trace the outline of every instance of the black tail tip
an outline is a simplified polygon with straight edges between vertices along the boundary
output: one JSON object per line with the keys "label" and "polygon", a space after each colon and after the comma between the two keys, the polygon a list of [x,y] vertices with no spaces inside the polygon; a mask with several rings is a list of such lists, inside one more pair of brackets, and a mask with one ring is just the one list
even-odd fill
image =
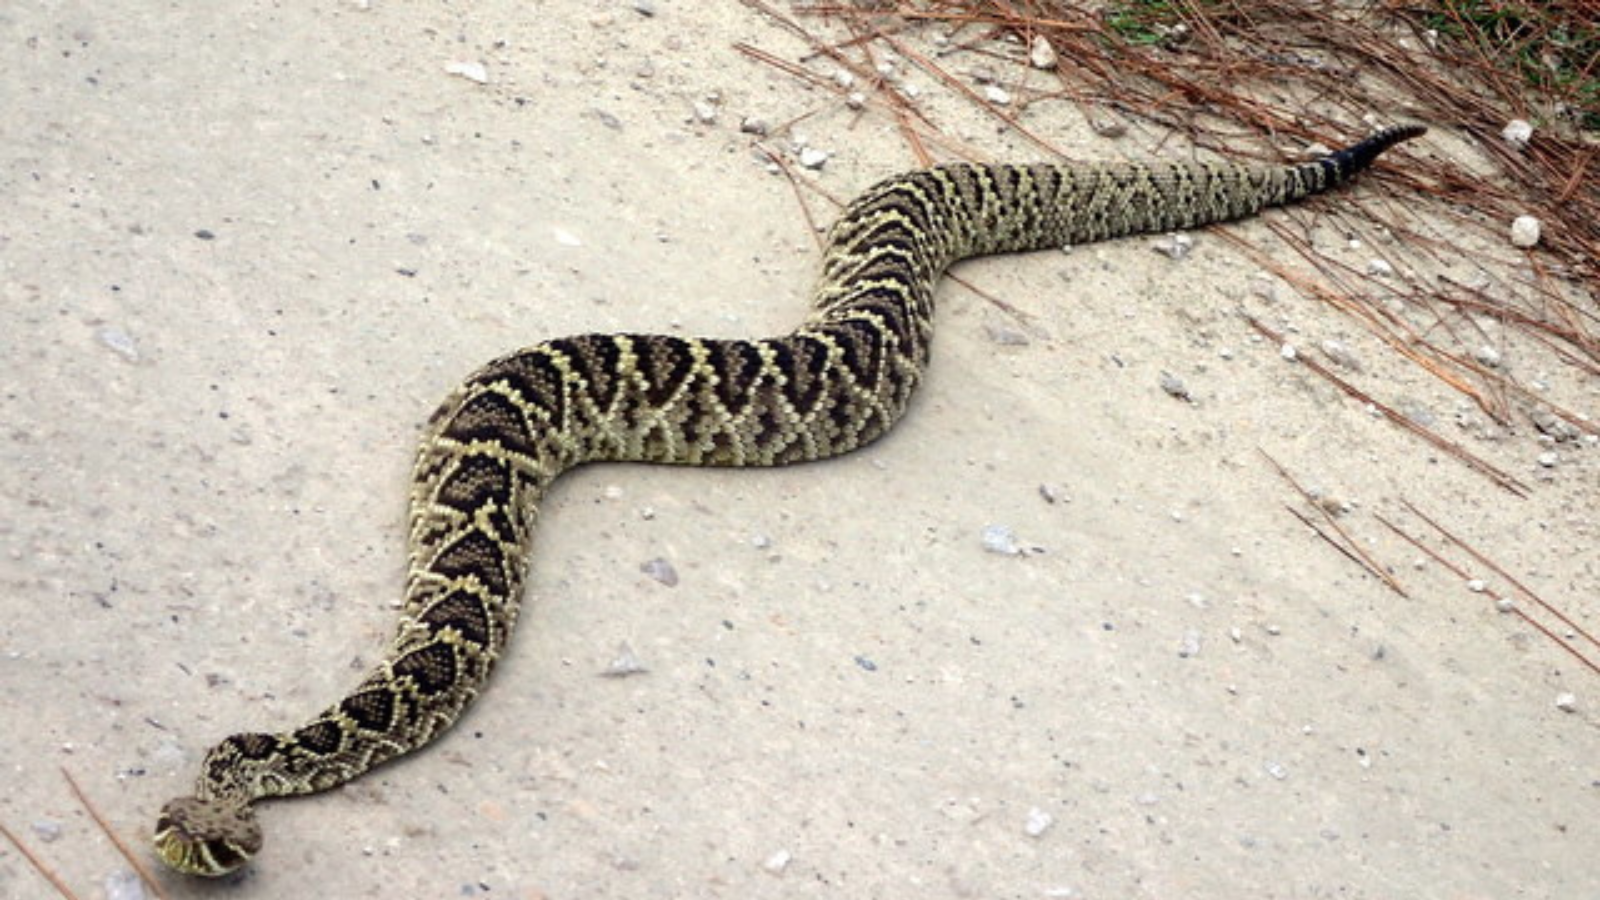
{"label": "black tail tip", "polygon": [[1318,161],[1331,170],[1336,182],[1341,182],[1358,172],[1367,168],[1381,153],[1402,142],[1413,139],[1426,133],[1427,127],[1416,124],[1406,124],[1379,129],[1360,142],[1335,152]]}

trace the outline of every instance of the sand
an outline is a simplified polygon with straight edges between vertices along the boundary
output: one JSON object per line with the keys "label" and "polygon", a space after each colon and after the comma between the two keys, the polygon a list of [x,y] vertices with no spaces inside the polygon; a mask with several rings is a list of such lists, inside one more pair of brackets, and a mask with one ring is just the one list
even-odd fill
{"label": "sand", "polygon": [[[219,886],[163,875],[169,897],[1571,898],[1600,895],[1600,680],[1492,600],[1506,582],[1476,566],[1482,594],[1381,527],[1375,513],[1425,533],[1399,502],[1408,498],[1593,630],[1598,608],[1594,444],[1542,445],[1534,428],[1458,428],[1460,396],[1385,350],[1350,320],[1284,286],[1211,231],[1182,260],[1152,251],[1152,237],[968,264],[958,273],[1026,318],[946,281],[934,365],[907,421],[876,447],[834,462],[765,473],[594,466],[562,479],[545,504],[521,626],[488,694],[441,744],[331,794],[262,808],[268,843],[257,864]],[[405,482],[418,426],[456,380],[490,357],[549,336],[619,330],[751,336],[783,332],[801,318],[818,251],[787,180],[769,173],[739,121],[816,114],[796,127],[831,157],[810,179],[841,199],[914,161],[886,116],[856,113],[733,49],[742,40],[795,60],[802,45],[743,4],[550,2],[530,4],[143,4],[109,0],[0,9],[0,199],[0,581],[9,600],[0,635],[0,817],[87,897],[121,883],[126,866],[72,798],[57,769],[73,771],[119,831],[142,845],[161,802],[188,789],[205,748],[233,731],[291,727],[350,687],[383,649],[403,575]],[[1246,327],[1242,307],[1315,349],[1337,339],[1365,364],[1351,379],[1420,416],[1530,486],[1521,499],[1350,400]],[[1286,508],[1310,511],[1261,454],[1349,509],[1338,519],[1407,589],[1399,596],[1309,532]],[[1030,107],[1026,124],[1079,159],[1176,154],[1154,132],[1097,138],[1068,103]],[[1500,334],[1504,364],[1592,414],[1597,390],[1539,348]],[[950,132],[996,159],[1040,155],[916,77]],[[1373,248],[1350,246],[1333,213],[1381,180],[1284,215],[1330,255],[1363,267]],[[50,889],[10,846],[0,846],[0,896],[50,897]],[[624,679],[600,675],[626,642],[648,671]],[[1258,221],[1229,228],[1274,253],[1287,253]],[[986,551],[987,527],[1009,528],[1022,553]],[[656,559],[677,573],[670,587],[642,568]],[[481,63],[487,84],[447,69]]]}

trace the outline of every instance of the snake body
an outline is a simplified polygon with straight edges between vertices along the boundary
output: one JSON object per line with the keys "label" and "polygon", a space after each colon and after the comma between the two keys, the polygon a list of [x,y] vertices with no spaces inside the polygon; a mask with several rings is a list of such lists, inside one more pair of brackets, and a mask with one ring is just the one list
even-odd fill
{"label": "snake body", "polygon": [[1370,165],[1380,152],[1424,131],[1407,125],[1379,131],[1360,143],[1307,163],[1283,166],[1209,163],[1099,165],[950,165],[898,175],[876,184],[851,203],[831,230],[810,315],[793,333],[762,340],[691,339],[649,334],[599,334],[551,340],[499,358],[469,376],[430,418],[411,479],[409,573],[397,632],[383,659],[350,694],[291,732],[236,734],[217,744],[204,759],[194,794],[165,804],[153,838],[160,858],[183,873],[221,875],[239,868],[259,850],[263,839],[251,806],[258,800],[324,791],[428,743],[456,722],[484,686],[516,620],[538,500],[553,478],[586,461],[636,461],[706,466],[776,466],[844,454],[881,436],[901,416],[928,363],[935,283],[949,264],[968,257],[1073,245],[1138,233],[1185,229],[1246,216],[1329,189]]}

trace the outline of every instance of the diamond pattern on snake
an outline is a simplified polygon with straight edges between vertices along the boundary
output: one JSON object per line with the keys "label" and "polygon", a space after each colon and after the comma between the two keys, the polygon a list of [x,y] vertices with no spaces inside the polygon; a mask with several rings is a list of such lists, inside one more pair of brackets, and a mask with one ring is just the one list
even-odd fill
{"label": "diamond pattern on snake", "polygon": [[550,340],[493,360],[464,381],[431,416],[411,478],[408,574],[399,626],[381,661],[349,694],[291,731],[233,734],[208,751],[192,794],[164,804],[153,836],[158,856],[178,871],[215,877],[239,869],[262,848],[262,834],[252,806],[260,800],[320,792],[356,778],[384,762],[427,745],[452,726],[483,689],[517,619],[538,500],[557,475],[584,462],[626,461],[708,466],[775,466],[827,458],[855,450],[883,435],[901,417],[929,362],[935,284],[951,263],[976,256],[1053,248],[1238,219],[1342,185],[1389,147],[1424,133],[1421,127],[1400,125],[1314,161],[1282,166],[1211,162],[1087,165],[949,165],[892,176],[857,196],[830,230],[809,316],[790,334],[758,340],[697,339],[647,334],[593,334]]}

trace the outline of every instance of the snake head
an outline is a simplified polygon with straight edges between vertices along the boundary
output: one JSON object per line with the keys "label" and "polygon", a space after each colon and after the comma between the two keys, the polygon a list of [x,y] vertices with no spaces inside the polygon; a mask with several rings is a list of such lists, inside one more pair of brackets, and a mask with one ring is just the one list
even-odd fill
{"label": "snake head", "polygon": [[214,877],[226,875],[242,867],[263,845],[262,833],[252,811],[245,805],[189,796],[175,799],[165,804],[158,818],[153,840],[158,855],[171,868],[187,874]]}

